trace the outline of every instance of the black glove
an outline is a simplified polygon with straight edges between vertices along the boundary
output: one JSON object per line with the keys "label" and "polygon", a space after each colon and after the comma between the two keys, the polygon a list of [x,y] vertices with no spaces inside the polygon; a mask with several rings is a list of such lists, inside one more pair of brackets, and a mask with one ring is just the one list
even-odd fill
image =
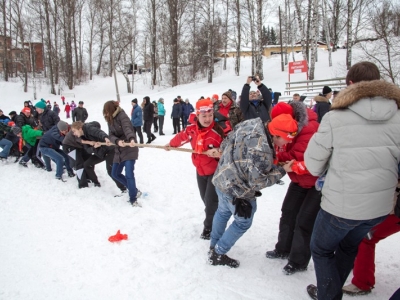
{"label": "black glove", "polygon": [[235,212],[234,214],[244,218],[246,219],[251,217],[252,213],[252,208],[251,204],[248,200],[240,198],[234,198],[232,202],[233,205],[235,205]]}

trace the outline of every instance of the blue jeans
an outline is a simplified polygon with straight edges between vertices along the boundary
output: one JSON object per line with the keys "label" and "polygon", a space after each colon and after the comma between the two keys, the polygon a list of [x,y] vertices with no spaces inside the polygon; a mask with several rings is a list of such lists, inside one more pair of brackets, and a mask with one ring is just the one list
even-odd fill
{"label": "blue jeans", "polygon": [[13,144],[12,142],[4,138],[0,140],[0,146],[3,150],[0,153],[0,157],[5,158],[7,158],[9,154],[11,148]]}
{"label": "blue jeans", "polygon": [[[219,202],[218,203],[218,208],[214,216],[213,220],[211,236],[210,247],[215,247],[215,252],[218,254],[226,254],[241,236],[251,227],[254,215],[257,209],[256,199],[250,201],[252,208],[252,213],[251,217],[247,219],[234,215],[235,207],[232,203],[233,197],[222,192],[216,187]],[[225,230],[229,219],[233,214],[234,220],[227,230]]]}
{"label": "blue jeans", "polygon": [[69,164],[69,158],[67,154],[60,149],[55,149],[44,147],[40,147],[40,151],[42,154],[46,168],[49,172],[51,169],[51,163],[50,159],[52,159],[56,164],[56,178],[61,178],[63,173],[63,166],[65,165],[68,172],[72,172],[72,169]]}
{"label": "blue jeans", "polygon": [[27,150],[21,160],[21,161],[25,162],[25,163],[29,161],[30,157],[30,154],[32,146],[30,144],[26,143],[25,146],[27,149]]}
{"label": "blue jeans", "polygon": [[337,217],[321,209],[320,209],[315,222],[310,244],[317,279],[318,299],[324,300],[337,299],[342,299],[342,288],[353,266],[360,242],[364,238],[371,228],[380,223],[387,217],[385,216],[368,220],[351,220]]}
{"label": "blue jeans", "polygon": [[[120,163],[113,163],[112,167],[111,176],[116,180],[128,188],[129,196],[131,202],[137,201],[136,200],[137,190],[135,178],[134,173],[134,168],[136,160],[128,160]],[[122,174],[122,171],[125,167],[125,175]]]}

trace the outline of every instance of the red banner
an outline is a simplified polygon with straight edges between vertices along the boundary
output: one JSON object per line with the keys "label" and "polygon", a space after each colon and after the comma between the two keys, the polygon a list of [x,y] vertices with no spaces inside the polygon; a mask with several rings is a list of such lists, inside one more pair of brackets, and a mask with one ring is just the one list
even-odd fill
{"label": "red banner", "polygon": [[306,73],[308,72],[308,68],[307,61],[305,60],[301,60],[303,61],[289,62],[289,66],[288,71],[289,69],[289,74],[302,73]]}

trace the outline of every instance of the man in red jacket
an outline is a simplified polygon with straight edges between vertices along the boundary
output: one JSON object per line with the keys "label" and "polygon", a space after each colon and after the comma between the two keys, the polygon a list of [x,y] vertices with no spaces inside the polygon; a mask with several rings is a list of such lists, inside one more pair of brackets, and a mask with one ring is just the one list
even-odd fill
{"label": "man in red jacket", "polygon": [[278,163],[295,160],[292,166],[292,172],[288,172],[291,181],[281,209],[282,213],[279,226],[278,240],[274,250],[266,252],[266,257],[273,259],[288,259],[287,265],[283,268],[283,272],[287,275],[293,274],[299,271],[305,271],[311,258],[310,243],[311,236],[315,219],[320,208],[321,194],[315,188],[315,182],[317,177],[311,175],[305,167],[303,155],[312,136],[318,129],[317,115],[311,110],[305,107],[303,103],[297,101],[289,104],[283,102],[279,103],[273,108],[271,113],[272,119],[281,114],[289,114],[293,116],[298,123],[298,131],[296,136],[292,142],[281,147],[273,136],[275,146],[277,151],[277,157]]}

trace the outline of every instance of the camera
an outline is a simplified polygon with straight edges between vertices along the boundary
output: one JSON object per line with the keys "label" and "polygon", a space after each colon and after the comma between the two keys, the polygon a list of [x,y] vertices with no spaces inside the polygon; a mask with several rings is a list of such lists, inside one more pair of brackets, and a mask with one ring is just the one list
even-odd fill
{"label": "camera", "polygon": [[252,75],[254,76],[251,76],[252,80],[253,81],[257,81],[257,80],[256,76]]}

